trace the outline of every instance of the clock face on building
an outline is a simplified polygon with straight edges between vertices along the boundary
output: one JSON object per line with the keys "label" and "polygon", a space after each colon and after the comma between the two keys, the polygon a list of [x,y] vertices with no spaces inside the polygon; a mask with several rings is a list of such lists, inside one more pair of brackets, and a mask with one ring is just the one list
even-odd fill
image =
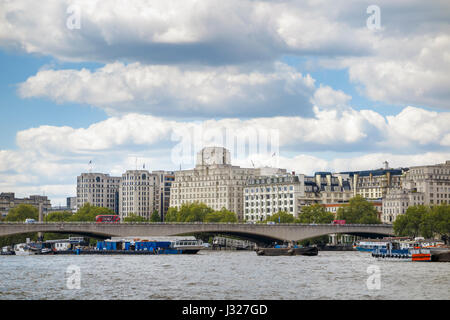
{"label": "clock face on building", "polygon": [[215,164],[215,159],[214,155],[215,153],[213,149],[211,152],[207,152],[203,153],[203,164],[206,165],[211,165]]}
{"label": "clock face on building", "polygon": [[226,149],[222,148],[210,147],[206,147],[198,153],[198,162],[196,163],[203,165],[215,165],[228,164],[227,159],[229,159],[228,151]]}

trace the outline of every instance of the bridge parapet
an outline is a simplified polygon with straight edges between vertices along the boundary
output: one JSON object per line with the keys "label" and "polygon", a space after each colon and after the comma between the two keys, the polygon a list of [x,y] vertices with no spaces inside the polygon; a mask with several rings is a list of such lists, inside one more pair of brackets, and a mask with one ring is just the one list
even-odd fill
{"label": "bridge parapet", "polygon": [[97,235],[102,237],[119,236],[171,236],[194,233],[214,233],[238,235],[248,239],[261,238],[271,241],[276,240],[288,240],[295,241],[333,233],[393,235],[393,229],[391,225],[349,224],[344,225],[322,224],[296,224],[292,223],[282,224],[259,224],[237,223],[201,223],[197,222],[179,223],[120,223],[116,224],[110,223],[76,222],[41,222],[33,223],[11,222],[0,222],[0,236],[13,234],[33,232],[59,232],[92,235]]}

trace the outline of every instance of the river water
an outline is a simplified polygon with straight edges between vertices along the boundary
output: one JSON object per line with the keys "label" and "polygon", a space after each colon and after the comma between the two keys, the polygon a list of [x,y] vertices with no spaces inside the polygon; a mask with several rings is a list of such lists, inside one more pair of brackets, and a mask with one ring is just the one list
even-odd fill
{"label": "river water", "polygon": [[195,255],[143,255],[138,256],[120,255],[102,256],[92,255],[8,256],[0,256],[0,299],[190,299],[246,299],[250,300],[267,299],[286,300],[309,299],[450,299],[450,263],[438,263],[395,261],[381,261],[371,257],[370,253],[356,252],[321,252],[315,257],[297,256],[265,257],[250,251],[210,251],[204,250]]}

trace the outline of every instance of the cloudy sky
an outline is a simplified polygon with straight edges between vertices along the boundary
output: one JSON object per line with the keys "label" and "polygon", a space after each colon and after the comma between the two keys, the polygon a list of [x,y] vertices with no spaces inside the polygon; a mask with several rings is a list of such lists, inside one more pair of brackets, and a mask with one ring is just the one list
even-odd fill
{"label": "cloudy sky", "polygon": [[[338,171],[380,168],[385,160],[393,167],[440,163],[450,158],[450,1],[299,1],[215,0],[199,1],[107,0],[0,0],[0,192],[15,192],[19,196],[46,193],[55,205],[64,204],[66,196],[76,196],[76,176],[90,168],[88,164],[92,159],[94,171],[119,175],[127,169],[145,166],[149,170],[189,168],[195,164],[180,159],[176,151],[187,136],[196,141],[192,152],[203,145],[217,144],[212,137],[216,131],[241,137],[268,132],[277,139],[277,165],[306,175],[321,170]],[[248,152],[235,163],[244,166],[264,164],[264,154]],[[368,9],[373,4],[379,8],[379,21],[374,11]],[[201,132],[201,140],[193,132]]]}

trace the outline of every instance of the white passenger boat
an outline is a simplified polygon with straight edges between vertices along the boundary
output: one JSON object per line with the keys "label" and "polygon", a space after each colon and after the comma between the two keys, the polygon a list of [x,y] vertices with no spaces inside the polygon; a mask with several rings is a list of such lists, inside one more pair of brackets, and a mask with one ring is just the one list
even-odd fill
{"label": "white passenger boat", "polygon": [[180,250],[182,254],[195,254],[199,251],[206,248],[205,247],[202,241],[202,240],[176,240],[176,241],[172,243],[172,248],[178,250]]}
{"label": "white passenger boat", "polygon": [[15,255],[33,255],[38,253],[38,251],[37,250],[33,250],[29,245],[25,243],[21,243],[14,246],[14,249]]}

